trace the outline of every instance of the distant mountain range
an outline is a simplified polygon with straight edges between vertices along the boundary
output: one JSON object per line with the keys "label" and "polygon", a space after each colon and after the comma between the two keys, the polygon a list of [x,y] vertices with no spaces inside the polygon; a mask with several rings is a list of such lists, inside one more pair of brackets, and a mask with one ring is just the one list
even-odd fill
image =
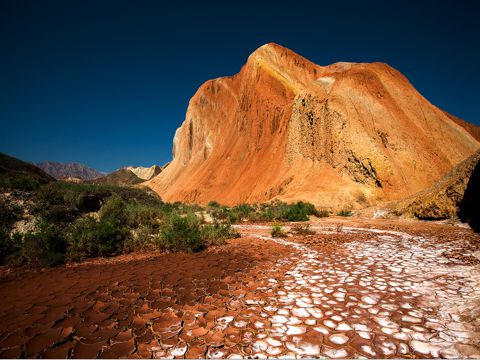
{"label": "distant mountain range", "polygon": [[83,180],[93,180],[101,177],[105,175],[98,171],[83,164],[79,163],[63,163],[55,162],[46,161],[34,164],[48,174],[58,179],[65,178],[77,178]]}

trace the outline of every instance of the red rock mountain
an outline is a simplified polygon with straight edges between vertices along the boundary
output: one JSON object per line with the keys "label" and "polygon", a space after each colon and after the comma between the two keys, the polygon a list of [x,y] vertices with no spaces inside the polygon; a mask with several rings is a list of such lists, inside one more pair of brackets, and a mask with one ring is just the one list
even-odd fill
{"label": "red rock mountain", "polygon": [[480,144],[471,134],[472,130],[426,100],[400,72],[383,63],[337,63],[327,66],[320,66],[277,44],[266,44],[252,53],[239,73],[233,76],[209,80],[201,86],[190,101],[185,120],[174,136],[173,161],[162,173],[147,183],[154,190],[165,200],[204,203],[213,200],[226,204],[245,202],[262,202],[277,198],[287,201],[306,200],[321,206],[334,208],[363,206],[385,200],[399,199],[417,192],[431,184],[458,163],[474,153]]}

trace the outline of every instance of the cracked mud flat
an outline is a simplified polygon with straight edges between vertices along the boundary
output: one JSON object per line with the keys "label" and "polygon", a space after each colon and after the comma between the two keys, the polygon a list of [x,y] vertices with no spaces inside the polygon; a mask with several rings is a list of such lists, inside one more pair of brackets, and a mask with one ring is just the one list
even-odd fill
{"label": "cracked mud flat", "polygon": [[237,227],[244,237],[229,241],[228,245],[194,255],[178,254],[135,255],[97,261],[35,273],[10,274],[1,280],[0,329],[0,357],[144,357],[228,358],[241,357],[318,357],[341,358],[363,357],[384,358],[479,357],[480,335],[477,322],[480,297],[478,260],[466,253],[473,250],[466,246],[465,238],[478,243],[479,238],[466,229],[443,225],[396,224],[344,222],[340,233],[335,223],[319,221],[311,226],[318,234],[311,236],[294,236],[283,239],[273,239],[268,235],[270,226],[242,225]]}

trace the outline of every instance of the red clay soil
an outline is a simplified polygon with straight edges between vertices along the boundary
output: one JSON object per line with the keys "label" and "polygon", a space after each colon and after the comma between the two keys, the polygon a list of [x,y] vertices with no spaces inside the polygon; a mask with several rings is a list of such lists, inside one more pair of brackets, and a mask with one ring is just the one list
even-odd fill
{"label": "red clay soil", "polygon": [[359,357],[388,358],[479,357],[479,313],[480,296],[478,263],[466,261],[464,256],[478,252],[479,237],[467,229],[448,225],[350,219],[330,219],[311,223],[315,235],[274,239],[269,236],[271,226],[251,224],[237,226],[243,237],[197,254],[140,254],[98,260],[37,272],[17,272],[4,275],[0,283],[0,357],[95,358],[139,357],[146,358],[174,357],[179,358],[275,357],[288,356],[343,358]]}
{"label": "red clay soil", "polygon": [[[133,355],[143,357],[152,356],[147,349],[160,325],[166,321],[184,319],[196,311],[212,310],[212,302],[223,302],[231,294],[227,290],[230,284],[234,283],[247,272],[259,272],[258,268],[268,267],[288,249],[278,245],[264,247],[261,240],[243,238],[236,240],[225,246],[196,254],[176,254],[132,255],[111,259],[92,261],[77,265],[53,269],[41,272],[25,272],[5,277],[0,281],[0,339],[1,357],[32,357],[36,356],[62,358],[69,356],[77,358],[93,358],[101,353],[102,357],[115,357]],[[214,318],[206,317],[206,324]],[[235,286],[241,292],[241,283]]]}

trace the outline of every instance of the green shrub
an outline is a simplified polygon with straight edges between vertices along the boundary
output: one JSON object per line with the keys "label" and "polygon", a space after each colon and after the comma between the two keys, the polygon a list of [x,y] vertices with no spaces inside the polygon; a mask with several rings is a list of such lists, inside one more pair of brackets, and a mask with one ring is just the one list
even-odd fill
{"label": "green shrub", "polygon": [[[296,221],[308,221],[309,219],[308,215],[312,212],[311,208],[304,203],[303,202],[299,202],[291,205],[287,205],[285,211],[282,216],[282,220],[295,222]],[[313,210],[314,212],[314,208],[313,206]]]}
{"label": "green shrub", "polygon": [[40,186],[39,180],[35,178],[28,175],[22,176],[24,175],[18,175],[10,179],[9,187],[13,189],[21,190],[22,191],[32,191],[36,189]]}
{"label": "green shrub", "polygon": [[271,235],[273,237],[287,237],[287,235],[285,231],[283,230],[281,225],[279,224],[275,224],[272,226]]}
{"label": "green shrub", "polygon": [[[237,219],[241,221],[244,220],[250,220],[255,212],[255,208],[252,206],[248,204],[239,204],[232,209],[233,213],[237,214]],[[255,218],[257,217],[252,217]]]}
{"label": "green shrub", "polygon": [[201,237],[205,242],[207,246],[212,245],[219,245],[224,243],[226,239],[231,238],[235,238],[240,236],[240,234],[234,230],[229,222],[222,223],[215,221],[211,224],[206,224],[202,225],[201,232]]}
{"label": "green shrub", "polygon": [[129,229],[125,226],[118,223],[113,217],[105,217],[98,220],[88,215],[87,217],[77,220],[73,225],[70,231],[68,257],[72,260],[76,261],[98,256],[113,256],[121,253],[124,247],[124,243],[127,239],[129,235]]}
{"label": "green shrub", "polygon": [[77,217],[81,214],[98,211],[104,202],[114,194],[126,202],[147,205],[156,205],[161,204],[160,200],[155,194],[148,190],[100,184],[78,184],[58,181],[40,187],[36,193],[36,198],[38,205],[38,209],[40,213],[47,211],[53,206],[60,206],[75,212]]}
{"label": "green shrub", "polygon": [[67,247],[67,242],[63,232],[60,228],[54,225],[43,222],[39,224],[39,229],[35,232],[30,232],[22,235],[17,233],[13,235],[11,241],[12,253],[9,259],[14,265],[30,265],[55,266],[63,263],[65,259],[65,255]]}
{"label": "green shrub", "polygon": [[136,251],[153,251],[158,249],[158,245],[157,236],[158,231],[152,229],[152,227],[145,225],[146,226],[141,226],[133,230],[130,235],[125,240],[123,243],[122,253],[128,253]]}
{"label": "green shrub", "polygon": [[112,194],[105,202],[100,209],[99,213],[99,217],[101,220],[105,220],[114,224],[123,225],[127,223],[126,203],[120,196],[116,194]]}
{"label": "green shrub", "polygon": [[310,203],[300,201],[296,203],[291,204],[287,204],[283,202],[277,201],[267,204],[261,204],[259,211],[260,213],[258,218],[264,221],[288,221],[292,222],[301,221],[305,221],[309,220],[308,215],[314,215],[318,213],[314,205]]}
{"label": "green shrub", "polygon": [[160,247],[171,251],[178,251],[195,252],[200,251],[210,245],[218,245],[224,243],[227,238],[239,237],[239,235],[231,226],[229,222],[223,222],[215,221],[211,224],[202,224],[202,222],[195,214],[191,213],[183,215],[174,212],[161,224],[158,239],[158,243]]}
{"label": "green shrub", "polygon": [[213,207],[217,208],[220,207],[220,204],[216,201],[213,200],[211,201],[207,204],[207,207]]}
{"label": "green shrub", "polygon": [[337,214],[338,216],[349,217],[353,215],[353,212],[349,210],[345,209],[340,210]]}
{"label": "green shrub", "polygon": [[137,228],[143,226],[155,227],[158,225],[159,221],[167,217],[171,212],[161,206],[152,206],[137,204],[127,204],[125,211],[126,211],[127,225],[132,228]]}
{"label": "green shrub", "polygon": [[162,224],[160,228],[159,239],[159,245],[167,250],[176,251],[197,252],[203,250],[206,245],[202,235],[201,222],[194,214],[190,213],[184,216],[182,216],[174,212]]}
{"label": "green shrub", "polygon": [[238,215],[233,211],[227,207],[223,206],[218,207],[211,208],[210,207],[209,212],[213,219],[220,222],[225,221],[232,223],[234,223],[238,221]]}
{"label": "green shrub", "polygon": [[20,219],[22,215],[22,209],[17,205],[7,201],[3,199],[0,199],[0,228],[2,228],[6,231],[9,231],[14,223]]}

